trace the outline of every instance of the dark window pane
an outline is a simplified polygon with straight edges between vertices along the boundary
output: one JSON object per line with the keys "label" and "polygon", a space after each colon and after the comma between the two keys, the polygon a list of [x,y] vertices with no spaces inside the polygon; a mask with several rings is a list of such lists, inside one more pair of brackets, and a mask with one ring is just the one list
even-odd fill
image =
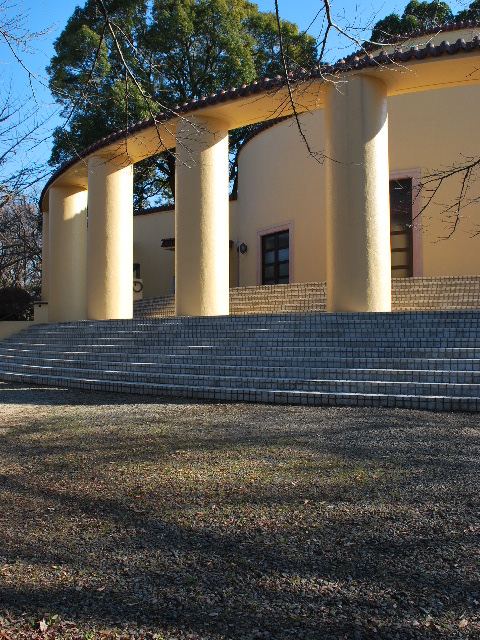
{"label": "dark window pane", "polygon": [[268,284],[289,283],[289,231],[283,231],[282,232],[262,237],[262,284]]}
{"label": "dark window pane", "polygon": [[413,274],[413,260],[412,219],[412,178],[396,180],[390,181],[390,218],[392,270],[392,277],[411,277]]}
{"label": "dark window pane", "polygon": [[264,271],[265,277],[266,278],[274,278],[275,276],[275,266],[273,265],[271,266],[266,266]]}
{"label": "dark window pane", "polygon": [[263,238],[264,250],[265,251],[267,251],[274,250],[275,246],[275,241],[274,237],[270,236],[266,236]]}
{"label": "dark window pane", "polygon": [[283,232],[278,235],[278,239],[279,249],[286,248],[290,247],[289,246],[289,232]]}
{"label": "dark window pane", "polygon": [[412,179],[403,179],[401,180],[392,180],[390,183],[390,204],[391,218],[400,217],[406,220],[411,220],[412,202]]}
{"label": "dark window pane", "polygon": [[288,262],[286,263],[279,264],[278,271],[279,277],[288,277],[289,273],[289,266]]}
{"label": "dark window pane", "polygon": [[275,261],[275,251],[269,251],[264,253],[264,263],[267,264],[273,264]]}

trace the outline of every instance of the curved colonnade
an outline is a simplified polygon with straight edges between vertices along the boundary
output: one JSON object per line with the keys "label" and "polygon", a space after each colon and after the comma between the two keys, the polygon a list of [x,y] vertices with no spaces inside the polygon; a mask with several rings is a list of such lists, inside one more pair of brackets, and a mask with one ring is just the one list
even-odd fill
{"label": "curved colonnade", "polygon": [[[133,208],[133,163],[175,146],[176,163],[175,268],[176,273],[176,315],[225,315],[229,313],[228,252],[228,129],[292,114],[287,87],[281,78],[234,89],[191,103],[153,121],[143,122],[96,144],[54,174],[42,193],[41,206],[44,216],[44,233],[42,299],[48,301],[50,322],[89,319],[99,320],[132,318]],[[327,191],[327,311],[391,311],[390,277],[388,135],[387,96],[479,83],[480,39],[475,37],[468,42],[459,38],[454,45],[429,43],[425,48],[351,59],[345,63],[304,74],[290,81],[299,112],[325,108]]]}

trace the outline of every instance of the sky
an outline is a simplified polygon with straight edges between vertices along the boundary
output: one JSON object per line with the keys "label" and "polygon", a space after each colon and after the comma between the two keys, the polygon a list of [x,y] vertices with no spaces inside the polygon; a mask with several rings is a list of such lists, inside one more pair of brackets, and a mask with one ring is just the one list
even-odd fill
{"label": "sky", "polygon": [[[62,123],[58,107],[53,100],[47,88],[48,81],[45,69],[54,53],[53,43],[60,34],[77,5],[85,5],[85,0],[0,0],[0,20],[4,17],[2,7],[9,6],[18,13],[24,13],[24,24],[33,32],[47,32],[35,41],[31,52],[17,51],[30,76],[15,59],[4,41],[0,40],[0,97],[10,91],[23,105],[23,111],[17,116],[24,119],[38,107],[39,117],[47,122],[37,133],[37,142],[34,149],[22,147],[14,158],[10,153],[9,158],[18,165],[35,159],[38,164],[46,163],[50,155],[52,130]],[[358,35],[360,40],[369,36],[369,30],[364,29],[394,11],[401,14],[407,1],[386,0],[382,3],[365,0],[332,0],[331,5],[334,18],[342,28]],[[322,25],[319,19],[311,24],[322,4],[318,0],[278,0],[281,18],[297,23],[301,30],[308,30],[311,35],[318,38]],[[329,40],[329,45],[324,59],[333,62],[356,49],[354,44],[335,34]],[[261,0],[257,2],[261,11],[274,11],[274,0]],[[448,2],[455,13],[469,4],[468,0]],[[10,165],[0,166],[0,181],[3,171],[10,171]],[[0,138],[0,159],[2,155],[2,142]]]}

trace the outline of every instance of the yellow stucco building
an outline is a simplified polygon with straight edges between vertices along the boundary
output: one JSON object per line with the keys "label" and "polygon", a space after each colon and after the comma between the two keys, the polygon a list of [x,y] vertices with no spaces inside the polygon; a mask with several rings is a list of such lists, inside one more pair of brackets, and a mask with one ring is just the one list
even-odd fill
{"label": "yellow stucco building", "polygon": [[[283,283],[327,282],[327,309],[331,311],[387,311],[391,309],[391,278],[480,274],[480,183],[477,166],[468,174],[460,169],[479,156],[480,43],[477,24],[467,23],[426,34],[369,55],[361,55],[290,78],[303,134],[311,147],[309,151],[293,117],[285,80],[278,78],[227,91],[184,105],[175,113],[139,124],[99,142],[53,175],[42,194],[45,230],[43,299],[49,302],[49,320],[131,318],[132,298],[132,262],[139,266],[144,299],[176,293],[177,315],[228,315],[228,287]],[[176,209],[165,207],[132,216],[132,163],[159,152],[159,122],[162,147],[177,147]],[[238,156],[238,196],[228,199],[228,129],[259,122],[259,130],[245,143]]]}
{"label": "yellow stucco building", "polygon": [[[462,189],[465,171],[436,181],[435,175],[463,166],[480,154],[480,132],[478,112],[480,87],[477,83],[463,86],[433,86],[427,91],[392,95],[387,98],[388,122],[388,168],[391,211],[390,238],[392,277],[480,275],[480,180],[471,179],[466,194]],[[315,156],[308,151],[293,117],[266,123],[247,142],[240,151],[238,161],[238,198],[230,200],[229,254],[230,258],[230,286],[249,286],[276,283],[322,282],[327,280],[327,231],[326,196],[327,186],[325,109],[303,113],[299,121]],[[164,296],[173,292],[175,267],[172,238],[175,234],[174,208],[165,207],[142,212],[134,217],[134,261],[140,265],[145,297]],[[445,40],[445,33],[432,34],[404,43],[403,47],[439,44]],[[475,31],[463,29],[451,35],[471,41]],[[459,198],[461,202],[459,221],[454,231]],[[340,84],[336,91],[343,93],[345,88]],[[397,74],[410,73],[399,67]]]}
{"label": "yellow stucco building", "polygon": [[[290,76],[270,79],[218,93],[140,123],[98,142],[61,167],[48,181],[41,196],[44,230],[41,318],[19,338],[10,337],[0,353],[0,379],[48,385],[170,396],[234,401],[480,411],[478,357],[480,305],[480,140],[478,109],[480,94],[480,24],[458,24],[391,47]],[[176,148],[175,208],[133,214],[133,164],[166,148]],[[238,198],[229,199],[228,130],[258,123],[259,127],[238,153]],[[145,300],[136,306],[133,320],[133,289],[142,283]],[[407,288],[419,293],[411,305],[405,304]],[[303,137],[299,133],[290,94],[294,99]],[[4,338],[20,329],[7,327]]]}

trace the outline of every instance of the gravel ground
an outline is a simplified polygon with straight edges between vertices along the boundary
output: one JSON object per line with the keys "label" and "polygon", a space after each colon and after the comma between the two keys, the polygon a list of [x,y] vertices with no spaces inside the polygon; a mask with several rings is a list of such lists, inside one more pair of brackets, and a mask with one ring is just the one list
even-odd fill
{"label": "gravel ground", "polygon": [[480,428],[478,415],[371,409],[288,407],[234,404],[208,404],[0,384],[0,639],[11,638],[107,638],[219,640],[266,639],[270,640],[480,638],[480,500],[479,496]]}

